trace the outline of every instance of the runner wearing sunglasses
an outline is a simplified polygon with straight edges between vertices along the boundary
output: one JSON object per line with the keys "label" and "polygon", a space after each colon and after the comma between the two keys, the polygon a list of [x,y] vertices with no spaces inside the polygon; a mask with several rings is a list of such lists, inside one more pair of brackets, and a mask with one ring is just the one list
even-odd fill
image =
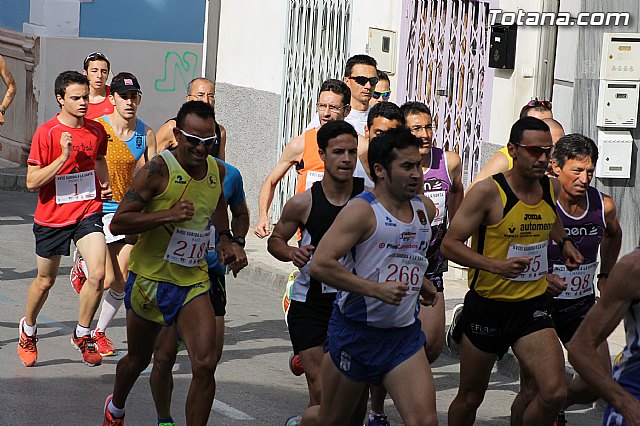
{"label": "runner wearing sunglasses", "polygon": [[104,53],[98,52],[92,52],[84,59],[83,63],[84,75],[86,75],[89,81],[89,107],[85,118],[90,119],[95,119],[103,115],[110,114],[114,111],[114,105],[109,101],[110,88],[107,84],[108,77],[110,70],[110,61]]}
{"label": "runner wearing sunglasses", "polygon": [[388,102],[391,94],[390,85],[390,81],[388,75],[384,71],[378,70],[377,72],[378,78],[378,82],[372,96],[372,98],[370,101],[370,107],[380,102]]}

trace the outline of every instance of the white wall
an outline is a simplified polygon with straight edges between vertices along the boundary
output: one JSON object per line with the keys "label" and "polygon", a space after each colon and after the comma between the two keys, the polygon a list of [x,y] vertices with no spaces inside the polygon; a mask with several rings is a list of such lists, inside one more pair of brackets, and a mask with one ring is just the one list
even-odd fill
{"label": "white wall", "polygon": [[[38,101],[38,125],[56,115],[59,110],[54,94],[54,80],[60,72],[68,70],[82,71],[83,60],[89,52],[99,51],[105,53],[110,60],[112,69],[110,77],[122,71],[132,72],[138,79],[143,92],[141,104],[137,115],[155,130],[167,120],[175,116],[186,95],[186,84],[193,78],[201,75],[202,44],[156,42],[133,40],[58,38],[41,37],[41,56],[35,72],[34,84]],[[197,59],[197,64],[192,63]]]}
{"label": "white wall", "polygon": [[[396,69],[399,59],[399,46],[398,46],[401,24],[402,0],[353,0],[352,7],[351,35],[350,42],[350,52],[349,56],[366,53],[368,38],[368,29],[370,27],[394,31],[396,32]],[[394,95],[396,91],[397,84],[396,75],[390,76],[392,95],[391,100],[394,101]]]}
{"label": "white wall", "polygon": [[233,0],[222,2],[217,70],[217,81],[237,86],[252,88],[277,94],[281,94],[283,60],[284,52],[284,40],[287,11],[287,2],[282,0]]}
{"label": "white wall", "polygon": [[[489,138],[486,142],[502,145],[506,145],[512,124],[517,120],[520,110],[531,98],[534,92],[536,74],[532,79],[523,77],[523,67],[536,67],[538,55],[540,31],[538,27],[518,26],[517,31],[517,38],[515,70],[495,70],[493,82],[493,87],[488,89],[492,91],[491,106],[491,116],[489,130]],[[526,11],[541,11],[542,0],[500,0],[496,7],[508,12],[515,12],[519,9]]]}

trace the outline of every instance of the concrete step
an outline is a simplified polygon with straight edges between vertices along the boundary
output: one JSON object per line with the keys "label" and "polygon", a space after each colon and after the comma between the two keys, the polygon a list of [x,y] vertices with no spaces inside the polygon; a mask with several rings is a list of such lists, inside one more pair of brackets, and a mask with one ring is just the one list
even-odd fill
{"label": "concrete step", "polygon": [[12,162],[5,159],[0,158],[0,190],[17,191],[27,191],[26,184],[26,177],[27,167]]}

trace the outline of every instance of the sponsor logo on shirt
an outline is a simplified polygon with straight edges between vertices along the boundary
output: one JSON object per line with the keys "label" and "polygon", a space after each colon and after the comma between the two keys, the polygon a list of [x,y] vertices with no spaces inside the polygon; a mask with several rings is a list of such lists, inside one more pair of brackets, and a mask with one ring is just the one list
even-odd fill
{"label": "sponsor logo on shirt", "polygon": [[425,226],[428,222],[428,220],[424,210],[419,209],[416,212],[421,224]]}
{"label": "sponsor logo on shirt", "polygon": [[577,226],[565,227],[565,230],[568,236],[598,236],[598,226],[591,224],[584,224]]}
{"label": "sponsor logo on shirt", "polygon": [[388,216],[387,215],[385,221],[384,225],[386,226],[395,227],[398,225]]}
{"label": "sponsor logo on shirt", "polygon": [[178,184],[182,184],[186,185],[187,182],[186,181],[181,175],[177,175],[175,180],[174,183]]}
{"label": "sponsor logo on shirt", "polygon": [[401,233],[400,238],[405,241],[407,241],[415,238],[417,234],[414,232],[406,231]]}

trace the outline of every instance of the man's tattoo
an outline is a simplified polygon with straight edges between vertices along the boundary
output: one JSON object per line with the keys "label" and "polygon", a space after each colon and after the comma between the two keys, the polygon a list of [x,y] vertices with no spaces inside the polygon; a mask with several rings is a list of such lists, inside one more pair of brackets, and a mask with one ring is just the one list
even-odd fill
{"label": "man's tattoo", "polygon": [[151,178],[153,175],[157,175],[164,178],[164,174],[163,167],[155,161],[151,161],[146,164],[145,169],[146,167],[149,173],[147,178]]}
{"label": "man's tattoo", "polygon": [[146,202],[142,196],[133,189],[129,189],[124,195],[124,199],[128,201],[136,201],[144,204]]}

